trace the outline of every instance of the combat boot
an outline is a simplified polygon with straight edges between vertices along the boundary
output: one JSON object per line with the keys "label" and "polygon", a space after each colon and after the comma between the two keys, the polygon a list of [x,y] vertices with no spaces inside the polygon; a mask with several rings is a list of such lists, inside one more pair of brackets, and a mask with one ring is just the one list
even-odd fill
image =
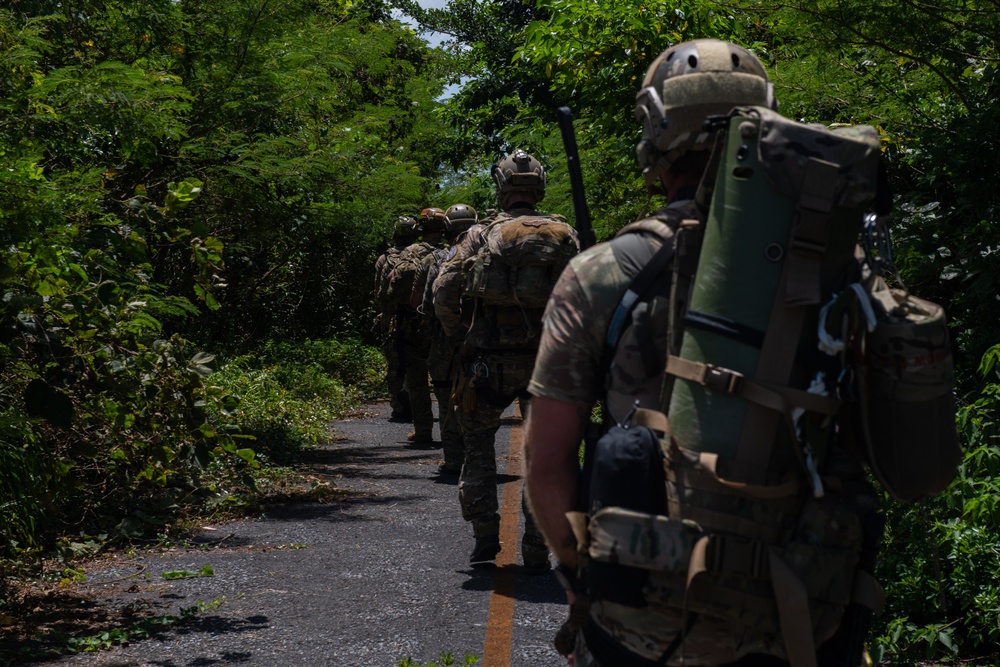
{"label": "combat boot", "polygon": [[494,561],[501,549],[499,540],[499,536],[494,534],[477,537],[474,549],[470,557],[470,563],[474,564],[485,563]]}
{"label": "combat boot", "polygon": [[430,446],[434,445],[433,434],[418,434],[415,430],[407,435],[407,440],[417,446]]}
{"label": "combat boot", "polygon": [[531,533],[526,533],[522,539],[521,551],[523,562],[524,573],[530,575],[543,575],[548,573],[551,569],[549,557],[549,551],[543,540],[538,536]]}

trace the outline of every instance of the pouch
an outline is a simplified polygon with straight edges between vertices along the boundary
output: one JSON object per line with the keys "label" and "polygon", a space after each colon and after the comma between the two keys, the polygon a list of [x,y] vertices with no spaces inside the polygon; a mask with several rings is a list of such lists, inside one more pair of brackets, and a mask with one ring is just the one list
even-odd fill
{"label": "pouch", "polygon": [[943,490],[954,477],[961,455],[955,419],[955,403],[953,395],[953,364],[945,313],[939,305],[912,295],[903,290],[889,288],[881,278],[876,278],[869,294],[876,321],[874,329],[865,334],[863,363],[859,365],[860,414],[869,466],[887,491],[900,500],[913,501]]}

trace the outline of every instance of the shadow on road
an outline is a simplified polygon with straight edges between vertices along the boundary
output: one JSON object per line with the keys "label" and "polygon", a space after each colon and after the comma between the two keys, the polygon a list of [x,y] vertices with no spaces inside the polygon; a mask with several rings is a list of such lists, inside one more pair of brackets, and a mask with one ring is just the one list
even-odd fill
{"label": "shadow on road", "polygon": [[564,592],[553,575],[534,576],[525,574],[521,566],[517,565],[505,565],[500,567],[494,566],[471,567],[458,571],[470,577],[461,585],[464,590],[484,592],[494,590],[494,576],[501,571],[509,568],[514,570],[515,583],[514,588],[514,599],[520,602],[543,604],[558,604],[565,603],[566,599]]}

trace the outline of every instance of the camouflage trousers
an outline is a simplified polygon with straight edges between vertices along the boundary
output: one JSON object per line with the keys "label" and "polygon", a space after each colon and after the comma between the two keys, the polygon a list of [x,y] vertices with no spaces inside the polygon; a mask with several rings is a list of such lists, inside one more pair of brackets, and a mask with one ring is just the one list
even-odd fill
{"label": "camouflage trousers", "polygon": [[[498,356],[481,356],[473,364],[465,363],[461,371],[468,378],[470,373],[475,372],[474,386],[463,388],[463,401],[456,400],[455,413],[462,431],[465,447],[465,455],[459,483],[459,495],[463,518],[472,524],[475,537],[498,534],[500,522],[495,441],[502,415],[517,397],[526,397],[526,389],[531,375],[534,359],[533,355],[516,357]],[[525,520],[525,531],[520,550],[526,561],[537,562],[548,558],[548,548],[529,511],[522,494],[521,505]],[[466,392],[474,392],[474,400]],[[519,470],[510,473],[520,474]]]}
{"label": "camouflage trousers", "polygon": [[[772,656],[781,649],[751,628],[738,628],[726,620],[700,615],[689,628],[681,642],[674,644],[690,620],[683,610],[652,605],[644,608],[634,608],[603,601],[595,601],[591,613],[591,621],[600,632],[593,637],[600,645],[610,643],[626,646],[651,662],[661,659],[668,647],[674,646],[674,652],[662,664],[669,667],[790,667],[787,663]],[[574,651],[574,667],[612,667],[625,661],[615,655],[600,662],[594,654],[606,653],[608,649],[599,652],[600,646],[590,647],[583,631],[579,631]]]}
{"label": "camouflage trousers", "polygon": [[438,414],[440,437],[442,443],[445,468],[456,471],[460,470],[464,459],[464,445],[460,426],[451,404],[451,393],[454,379],[453,370],[458,364],[458,349],[456,343],[444,336],[442,331],[432,342],[428,359],[428,365],[433,391],[438,403]]}
{"label": "camouflage trousers", "polygon": [[405,342],[405,385],[409,396],[412,413],[412,421],[417,440],[433,440],[433,416],[429,380],[429,373],[427,364],[430,342],[419,318],[415,316],[403,320],[403,331]]}
{"label": "camouflage trousers", "polygon": [[398,414],[405,412],[408,408],[401,399],[401,395],[404,390],[404,373],[401,367],[400,348],[397,338],[394,332],[394,326],[390,325],[388,332],[382,342],[382,349],[387,363],[386,384],[389,395],[392,412]]}

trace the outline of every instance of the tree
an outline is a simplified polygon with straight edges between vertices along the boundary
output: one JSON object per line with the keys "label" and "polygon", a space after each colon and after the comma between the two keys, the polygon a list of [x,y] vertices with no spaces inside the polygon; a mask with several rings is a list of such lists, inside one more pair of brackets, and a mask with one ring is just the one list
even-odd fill
{"label": "tree", "polygon": [[104,0],[70,3],[22,0],[0,13],[0,236],[11,250],[3,261],[0,354],[0,459],[8,473],[0,488],[17,490],[18,504],[0,509],[0,531],[23,546],[68,519],[109,527],[140,506],[174,501],[197,492],[201,468],[225,452],[237,465],[254,465],[254,455],[222,421],[237,401],[207,380],[215,351],[241,350],[266,339],[358,332],[369,302],[367,273],[396,216],[425,206],[441,158],[434,99],[442,88],[439,57],[376,2]]}

